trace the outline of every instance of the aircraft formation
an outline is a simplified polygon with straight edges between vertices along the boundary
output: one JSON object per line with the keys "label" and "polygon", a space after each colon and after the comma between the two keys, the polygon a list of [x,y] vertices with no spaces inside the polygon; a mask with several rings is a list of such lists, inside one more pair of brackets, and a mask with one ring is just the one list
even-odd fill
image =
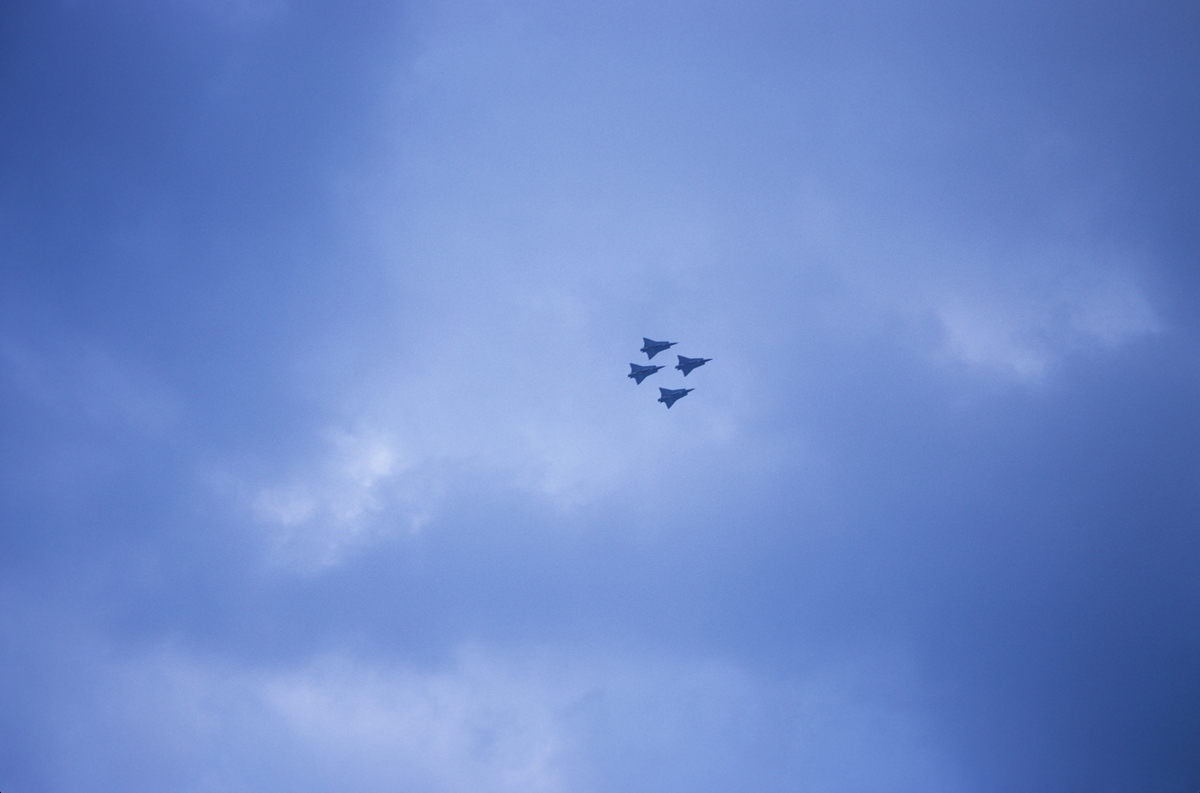
{"label": "aircraft formation", "polygon": [[[627,377],[635,380],[636,384],[640,385],[644,379],[664,368],[662,365],[642,365],[630,363],[631,370]],[[660,396],[657,401],[663,403],[668,409],[677,401],[696,389],[688,388],[673,389],[659,388]],[[678,342],[656,341],[643,337],[644,344],[640,351],[645,353],[648,359],[653,359],[655,355],[674,346]],[[677,354],[678,363],[674,368],[682,372],[685,377],[694,370],[712,360],[707,358],[690,358]]]}

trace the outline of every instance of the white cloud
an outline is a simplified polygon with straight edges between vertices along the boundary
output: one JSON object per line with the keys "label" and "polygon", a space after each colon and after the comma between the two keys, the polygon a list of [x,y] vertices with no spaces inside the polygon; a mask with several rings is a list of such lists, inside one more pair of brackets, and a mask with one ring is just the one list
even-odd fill
{"label": "white cloud", "polygon": [[418,781],[424,789],[455,791],[568,791],[558,764],[566,747],[559,713],[572,693],[554,687],[523,670],[508,668],[491,660],[469,655],[451,669],[423,672],[368,667],[342,659],[328,660],[295,673],[274,676],[262,682],[262,695],[267,706],[282,718],[294,740],[319,763],[357,768],[361,783],[382,789],[401,780]]}
{"label": "white cloud", "polygon": [[294,472],[287,483],[256,488],[251,503],[256,517],[268,529],[273,561],[305,570],[317,570],[336,564],[351,552],[385,531],[380,524],[382,518],[415,532],[428,520],[438,498],[436,487],[416,469],[413,459],[402,455],[398,445],[384,433],[361,430],[353,433],[343,430],[327,431],[324,455]]}
{"label": "white cloud", "polygon": [[[528,47],[541,13],[472,14],[467,7],[416,8],[413,47],[397,60],[394,92],[382,100],[380,137],[396,144],[354,173],[336,175],[340,221],[355,248],[347,257],[371,264],[395,292],[379,301],[388,307],[354,328],[339,328],[302,364],[311,388],[362,441],[296,462],[294,479],[255,485],[254,507],[285,545],[327,566],[384,531],[419,524],[435,512],[444,494],[469,485],[455,476],[465,470],[564,511],[589,506],[687,459],[724,455],[743,442],[742,459],[762,459],[766,444],[745,438],[745,428],[770,411],[789,410],[793,394],[756,391],[755,371],[794,364],[789,343],[821,321],[838,333],[871,335],[898,325],[917,338],[921,353],[1031,382],[1076,351],[1117,346],[1157,328],[1154,311],[1136,284],[1137,262],[1122,254],[1097,258],[1096,246],[1079,235],[1054,250],[1016,241],[1012,255],[880,200],[851,165],[845,187],[822,189],[816,153],[789,163],[769,180],[724,179],[694,159],[695,168],[665,167],[654,160],[675,149],[633,122],[675,123],[656,92],[619,90],[576,57],[550,42]],[[681,382],[669,369],[637,389],[622,376],[641,335],[658,333],[686,342],[678,351],[718,358],[712,368]],[[778,271],[829,272],[845,289],[820,296]],[[693,385],[699,391],[669,413],[653,402],[658,385]],[[779,165],[766,158],[743,163],[754,178]],[[892,139],[849,141],[851,155]],[[574,101],[594,81],[608,93]],[[691,81],[696,75],[667,69],[663,79]],[[710,133],[695,132],[701,152]],[[841,375],[813,370],[811,378]]]}
{"label": "white cloud", "polygon": [[[1067,357],[1079,353],[1114,350],[1138,338],[1164,331],[1142,279],[1148,265],[1144,256],[1135,251],[1113,247],[1073,228],[1049,240],[993,240],[911,217],[899,225],[893,217],[854,218],[851,207],[813,184],[806,184],[796,202],[793,234],[799,249],[789,256],[814,263],[805,266],[835,274],[843,290],[825,298],[828,305],[814,307],[824,323],[842,335],[860,336],[896,328],[897,322],[932,354],[945,360],[987,369],[1024,382],[1038,382]],[[1088,226],[1079,219],[1072,226]]]}
{"label": "white cloud", "polygon": [[725,790],[741,784],[763,790],[858,791],[897,789],[949,792],[964,789],[919,713],[912,676],[902,657],[880,652],[839,661],[787,681],[761,678],[723,662],[644,656],[590,657],[546,651],[498,652],[475,648],[462,651],[442,667],[417,668],[329,655],[288,669],[248,668],[165,650],[122,659],[101,653],[86,676],[86,690],[73,692],[53,715],[64,772],[59,775],[63,789],[85,782],[90,790],[248,790],[287,787],[292,790],[421,791],[492,793],[629,790]]}
{"label": "white cloud", "polygon": [[972,283],[935,287],[929,297],[929,309],[941,327],[940,353],[967,364],[989,367],[1027,381],[1039,380],[1068,355],[1082,352],[1112,350],[1139,337],[1159,333],[1163,327],[1137,278],[1135,266],[1084,249],[1048,252],[1011,264],[1011,275],[1006,277],[1002,267],[1000,275],[975,279]]}

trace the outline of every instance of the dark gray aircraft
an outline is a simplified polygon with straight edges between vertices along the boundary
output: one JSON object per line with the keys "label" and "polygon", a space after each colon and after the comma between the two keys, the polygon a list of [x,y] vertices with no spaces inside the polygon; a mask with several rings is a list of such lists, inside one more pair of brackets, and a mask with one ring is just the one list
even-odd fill
{"label": "dark gray aircraft", "polygon": [[677,356],[679,363],[675,368],[683,372],[683,375],[686,376],[693,370],[712,360],[703,358],[689,358],[682,356]]}
{"label": "dark gray aircraft", "polygon": [[660,388],[660,397],[657,401],[665,404],[668,409],[678,400],[679,400],[695,389],[672,389]]}
{"label": "dark gray aircraft", "polygon": [[674,342],[656,341],[643,337],[644,345],[640,351],[646,353],[650,360],[659,352],[663,351],[678,343]]}
{"label": "dark gray aircraft", "polygon": [[631,363],[631,372],[626,376],[635,380],[639,386],[645,378],[665,367],[658,365],[641,366],[637,364]]}

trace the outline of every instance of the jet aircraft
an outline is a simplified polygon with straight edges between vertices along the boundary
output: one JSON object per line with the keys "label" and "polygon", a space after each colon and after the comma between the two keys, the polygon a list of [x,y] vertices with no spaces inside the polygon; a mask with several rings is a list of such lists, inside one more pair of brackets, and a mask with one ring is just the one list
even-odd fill
{"label": "jet aircraft", "polygon": [[678,400],[679,400],[695,389],[672,389],[660,388],[660,397],[657,401],[665,404],[668,409]]}
{"label": "jet aircraft", "polygon": [[635,380],[639,386],[645,378],[665,367],[658,365],[641,366],[637,364],[631,363],[631,372],[626,376]]}
{"label": "jet aircraft", "polygon": [[685,377],[693,370],[712,360],[704,358],[690,358],[682,356],[677,356],[679,363],[675,368],[681,371]]}
{"label": "jet aircraft", "polygon": [[653,359],[656,353],[664,351],[675,344],[677,342],[656,341],[643,337],[644,345],[640,351],[646,353],[649,359]]}

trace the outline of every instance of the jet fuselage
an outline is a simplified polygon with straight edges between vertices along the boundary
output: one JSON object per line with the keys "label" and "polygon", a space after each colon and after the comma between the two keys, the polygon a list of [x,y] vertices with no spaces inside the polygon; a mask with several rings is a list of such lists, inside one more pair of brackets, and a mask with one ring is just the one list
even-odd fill
{"label": "jet fuselage", "polygon": [[631,372],[626,376],[635,380],[639,386],[645,378],[655,373],[664,367],[660,365],[655,365],[643,366],[636,364],[630,363]]}
{"label": "jet fuselage", "polygon": [[695,389],[672,389],[660,388],[660,397],[657,401],[665,404],[668,409],[677,401]]}
{"label": "jet fuselage", "polygon": [[712,360],[704,358],[690,358],[678,355],[678,365],[674,368],[681,371],[685,377],[692,371],[697,368]]}
{"label": "jet fuselage", "polygon": [[665,350],[678,343],[675,342],[656,341],[643,337],[644,345],[640,351],[646,353],[649,359],[653,359],[656,354]]}

